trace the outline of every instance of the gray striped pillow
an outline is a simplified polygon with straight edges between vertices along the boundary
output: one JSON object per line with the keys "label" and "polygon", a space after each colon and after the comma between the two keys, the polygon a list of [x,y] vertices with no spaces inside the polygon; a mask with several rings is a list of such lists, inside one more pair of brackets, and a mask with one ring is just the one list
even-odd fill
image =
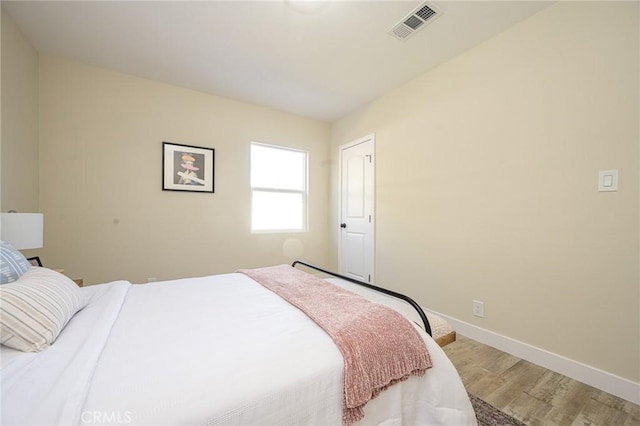
{"label": "gray striped pillow", "polygon": [[55,341],[62,330],[75,313],[84,307],[87,302],[79,288],[67,277],[55,271],[39,267],[32,267],[15,282],[0,286],[0,343],[7,346],[26,352],[37,352],[46,348]]}

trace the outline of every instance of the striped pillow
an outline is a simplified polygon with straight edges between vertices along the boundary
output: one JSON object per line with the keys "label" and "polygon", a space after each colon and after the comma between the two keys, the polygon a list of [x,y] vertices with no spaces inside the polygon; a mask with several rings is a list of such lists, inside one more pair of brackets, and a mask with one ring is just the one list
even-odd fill
{"label": "striped pillow", "polygon": [[80,289],[67,277],[55,271],[39,267],[32,267],[15,282],[0,286],[0,343],[7,346],[26,352],[37,352],[46,348],[55,341],[59,334],[74,314],[85,306],[87,302]]}
{"label": "striped pillow", "polygon": [[4,284],[15,281],[30,268],[30,264],[26,258],[17,250],[12,245],[5,241],[0,241],[0,284]]}

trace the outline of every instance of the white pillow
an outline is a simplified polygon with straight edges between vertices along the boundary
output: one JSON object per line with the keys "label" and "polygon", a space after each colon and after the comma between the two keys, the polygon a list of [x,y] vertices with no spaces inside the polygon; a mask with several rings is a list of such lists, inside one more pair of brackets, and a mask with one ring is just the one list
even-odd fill
{"label": "white pillow", "polygon": [[77,311],[83,308],[87,302],[79,288],[67,277],[50,269],[39,267],[32,267],[15,282],[0,286],[0,343],[7,346],[26,352],[37,352],[44,349],[54,342],[64,327]]}

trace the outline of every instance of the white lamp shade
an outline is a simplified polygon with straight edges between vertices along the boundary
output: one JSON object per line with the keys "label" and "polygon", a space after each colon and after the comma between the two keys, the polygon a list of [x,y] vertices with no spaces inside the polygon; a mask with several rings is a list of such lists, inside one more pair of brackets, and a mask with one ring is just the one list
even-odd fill
{"label": "white lamp shade", "polygon": [[0,239],[9,243],[18,250],[43,248],[43,213],[1,213],[0,230]]}

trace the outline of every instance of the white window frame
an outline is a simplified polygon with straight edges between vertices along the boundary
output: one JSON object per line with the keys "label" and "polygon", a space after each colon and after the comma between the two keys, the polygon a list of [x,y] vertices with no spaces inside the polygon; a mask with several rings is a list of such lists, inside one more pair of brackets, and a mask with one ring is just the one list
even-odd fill
{"label": "white window frame", "polygon": [[[256,234],[263,233],[291,233],[308,232],[308,219],[309,165],[309,152],[305,150],[258,142],[251,142],[251,147],[255,145],[269,148],[301,153],[305,154],[304,175],[304,179],[303,190],[296,190],[267,187],[253,187],[251,176],[250,174],[250,179],[252,203],[253,203],[253,196],[254,192],[282,193],[291,194],[301,194],[303,207],[302,218],[302,227],[299,229],[280,229],[258,230],[253,229],[253,204],[251,210],[251,232]],[[252,160],[250,157],[250,164]],[[250,173],[251,174],[251,166]]]}

